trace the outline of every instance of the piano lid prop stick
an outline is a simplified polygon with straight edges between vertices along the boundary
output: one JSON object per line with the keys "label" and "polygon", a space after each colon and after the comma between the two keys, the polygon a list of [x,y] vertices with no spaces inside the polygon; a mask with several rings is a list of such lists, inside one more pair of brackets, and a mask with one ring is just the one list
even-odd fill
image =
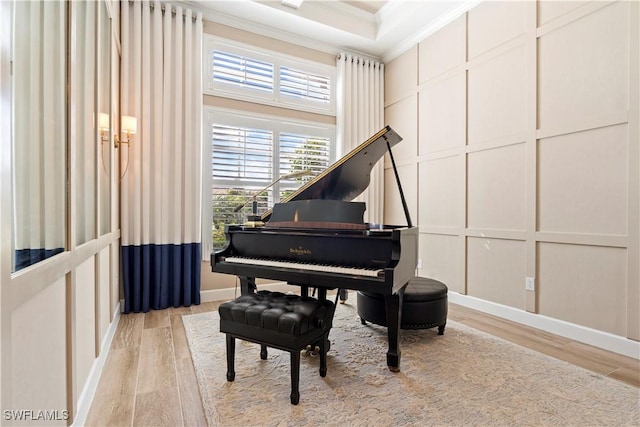
{"label": "piano lid prop stick", "polygon": [[407,205],[399,177],[399,176],[394,159],[389,141],[385,136],[385,140],[387,145],[388,151],[393,168],[399,191],[403,207],[407,222],[409,228],[413,227],[409,211]]}

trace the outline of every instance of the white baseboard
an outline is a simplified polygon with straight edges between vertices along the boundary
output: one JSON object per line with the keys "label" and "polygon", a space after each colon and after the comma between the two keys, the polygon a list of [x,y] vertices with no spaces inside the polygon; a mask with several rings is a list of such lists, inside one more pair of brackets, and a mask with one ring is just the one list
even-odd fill
{"label": "white baseboard", "polygon": [[[448,291],[448,298],[450,302],[541,330],[576,341],[629,357],[640,360],[640,342],[623,337],[589,328],[579,325],[537,314],[532,313],[454,292]],[[201,302],[230,300],[240,295],[240,290],[235,288],[201,291]],[[290,291],[297,292],[298,286],[288,285],[284,283],[274,283],[266,285],[259,285],[257,289],[267,289],[286,293]]]}
{"label": "white baseboard", "polygon": [[609,351],[640,360],[640,342],[616,335],[545,316],[510,307],[450,291],[447,298],[450,302],[528,326]]}
{"label": "white baseboard", "polygon": [[119,301],[113,314],[113,319],[101,343],[100,353],[93,363],[84,386],[79,396],[77,403],[77,410],[72,426],[83,426],[86,422],[87,416],[97,389],[98,384],[104,367],[119,320],[121,312],[121,304]]}

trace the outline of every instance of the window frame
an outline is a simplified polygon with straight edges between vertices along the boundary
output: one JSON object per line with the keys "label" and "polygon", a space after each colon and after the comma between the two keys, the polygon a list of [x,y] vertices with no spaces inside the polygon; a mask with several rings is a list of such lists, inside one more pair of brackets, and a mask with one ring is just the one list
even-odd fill
{"label": "window frame", "polygon": [[[280,133],[316,134],[315,136],[328,138],[330,147],[328,166],[336,162],[337,153],[336,125],[267,114],[241,111],[220,107],[203,105],[203,182],[202,201],[203,211],[202,215],[203,221],[202,234],[203,260],[209,260],[209,256],[213,251],[213,242],[211,237],[213,224],[212,199],[212,189],[215,184],[212,175],[212,128],[214,124],[220,124],[243,127],[258,127],[271,130],[273,134],[272,159],[272,181],[279,176],[280,167],[279,138]],[[247,187],[247,181],[239,178],[235,184],[228,181],[223,184],[230,188]],[[273,188],[274,194],[278,194],[288,186],[277,183]],[[262,181],[254,183],[260,185]]]}
{"label": "window frame", "polygon": [[[204,94],[258,103],[267,105],[335,116],[336,112],[336,97],[337,75],[336,67],[288,55],[283,53],[255,47],[239,42],[208,34],[205,33],[203,47],[203,90]],[[273,64],[273,93],[266,92],[214,81],[212,77],[212,68],[211,59],[214,50],[219,50],[234,54],[248,57]],[[329,77],[329,102],[325,103],[296,97],[280,93],[280,74],[281,66],[311,74]]]}

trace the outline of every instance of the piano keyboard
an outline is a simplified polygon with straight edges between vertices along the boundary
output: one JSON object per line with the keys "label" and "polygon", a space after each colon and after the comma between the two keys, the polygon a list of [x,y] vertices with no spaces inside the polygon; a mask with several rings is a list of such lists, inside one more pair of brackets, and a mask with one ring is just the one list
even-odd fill
{"label": "piano keyboard", "polygon": [[302,263],[287,261],[281,261],[257,258],[239,257],[225,257],[224,262],[250,265],[287,268],[302,270],[352,275],[358,276],[379,277],[384,277],[384,270],[376,269],[356,268],[332,265],[327,265],[306,263]]}

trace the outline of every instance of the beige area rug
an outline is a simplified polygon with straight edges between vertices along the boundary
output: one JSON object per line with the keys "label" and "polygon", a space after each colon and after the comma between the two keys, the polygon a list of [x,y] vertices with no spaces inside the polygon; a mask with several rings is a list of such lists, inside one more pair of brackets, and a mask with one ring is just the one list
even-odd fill
{"label": "beige area rug", "polygon": [[225,336],[219,332],[218,312],[184,315],[183,319],[207,419],[210,426],[425,426],[429,425],[536,426],[607,426],[640,425],[640,389],[616,381],[450,321],[443,336],[437,336],[436,329],[401,332],[402,355],[401,372],[393,373],[386,367],[387,329],[374,325],[361,325],[354,303],[348,302],[337,307],[333,329],[330,334],[331,348],[328,354],[328,372],[325,378],[319,377],[319,358],[303,352],[300,374],[300,403],[296,406],[290,404],[290,354],[270,348],[267,361],[260,360],[258,345],[236,340],[236,377],[234,382],[227,382]]}

